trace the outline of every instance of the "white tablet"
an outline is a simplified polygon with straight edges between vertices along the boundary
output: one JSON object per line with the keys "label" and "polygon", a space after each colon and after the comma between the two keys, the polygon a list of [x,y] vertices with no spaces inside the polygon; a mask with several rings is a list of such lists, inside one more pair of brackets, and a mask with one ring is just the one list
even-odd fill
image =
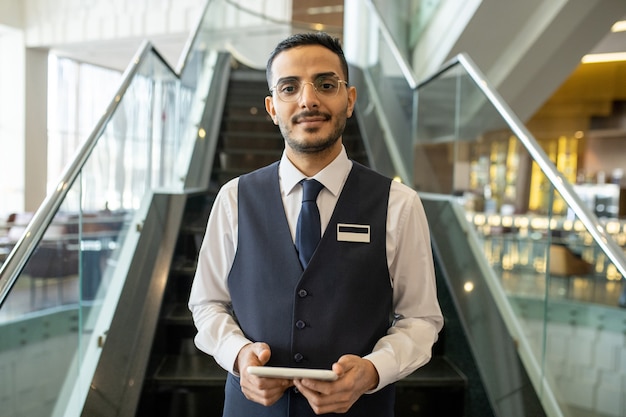
{"label": "white tablet", "polygon": [[332,371],[328,370],[301,368],[275,367],[269,366],[248,366],[247,371],[251,374],[262,377],[274,378],[295,379],[305,378],[329,381],[335,381],[339,376]]}

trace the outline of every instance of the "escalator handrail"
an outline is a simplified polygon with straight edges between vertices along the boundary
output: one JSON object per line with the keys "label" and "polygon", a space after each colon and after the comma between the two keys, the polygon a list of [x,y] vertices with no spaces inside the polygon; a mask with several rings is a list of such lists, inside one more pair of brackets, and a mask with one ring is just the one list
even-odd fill
{"label": "escalator handrail", "polygon": [[[572,210],[576,216],[583,224],[599,246],[603,250],[619,271],[624,278],[626,278],[626,255],[610,235],[594,213],[584,204],[569,182],[550,159],[531,133],[512,110],[469,56],[462,52],[454,58],[450,63],[444,66],[447,70],[457,63],[461,65],[479,89],[488,99],[508,125],[546,177]],[[425,85],[428,81],[419,84],[418,88]]]}
{"label": "escalator handrail", "polygon": [[127,67],[122,76],[121,82],[105,112],[99,120],[89,136],[78,150],[61,175],[58,184],[54,190],[48,194],[38,209],[0,268],[0,309],[29,259],[31,257],[57,212],[65,199],[70,188],[79,175],[111,118],[142,64],[147,60],[149,54],[154,54],[174,74],[178,75],[164,58],[154,47],[150,41],[144,41]]}
{"label": "escalator handrail", "polygon": [[556,168],[530,132],[501,97],[495,88],[466,53],[459,54],[443,65],[437,72],[418,83],[410,66],[400,52],[387,26],[384,22],[373,1],[369,0],[365,2],[370,14],[376,19],[386,43],[390,50],[406,81],[414,91],[419,90],[457,65],[461,65],[476,85],[487,98],[517,136],[532,158],[583,224],[600,247],[614,264],[622,276],[626,280],[626,256],[598,219],[582,201],[569,182]]}
{"label": "escalator handrail", "polygon": [[179,75],[183,73],[183,71],[187,64],[188,60],[191,55],[192,48],[194,44],[195,44],[201,30],[202,24],[207,13],[208,8],[212,4],[212,0],[206,0],[202,13],[200,13],[196,23],[192,32],[190,32],[194,35],[188,37],[186,42],[184,46],[177,65],[175,73]]}
{"label": "escalator handrail", "polygon": [[364,3],[370,10],[370,15],[375,17],[378,25],[383,36],[385,38],[386,44],[389,47],[394,58],[410,88],[414,90],[418,85],[417,79],[410,65],[400,51],[387,25],[382,18],[373,0],[369,0]]}

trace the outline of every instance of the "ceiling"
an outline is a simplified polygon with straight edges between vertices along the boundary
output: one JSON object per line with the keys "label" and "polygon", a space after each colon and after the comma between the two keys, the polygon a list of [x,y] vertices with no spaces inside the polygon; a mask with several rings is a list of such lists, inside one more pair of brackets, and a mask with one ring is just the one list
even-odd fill
{"label": "ceiling", "polygon": [[[596,46],[590,53],[603,53],[622,52],[626,52],[626,31],[621,32],[610,32],[606,35],[604,39],[599,42]],[[626,15],[621,20],[626,20]]]}
{"label": "ceiling", "polygon": [[[60,56],[68,57],[78,61],[122,71],[126,68],[146,38],[130,38],[102,41],[96,41],[81,43],[60,45],[52,48],[52,52]],[[182,33],[172,35],[152,36],[149,40],[172,67],[175,69],[189,37],[189,34]],[[588,53],[626,52],[626,31],[624,32],[610,32]],[[622,19],[626,21],[626,16]]]}
{"label": "ceiling", "polygon": [[[77,61],[121,71],[125,70],[145,40],[145,38],[129,38],[127,39],[121,39],[102,41],[96,41],[81,43],[60,45],[51,48],[51,52],[56,55],[73,59]],[[189,37],[189,34],[177,34],[175,35],[154,36],[148,39],[167,62],[176,70],[177,64]]]}

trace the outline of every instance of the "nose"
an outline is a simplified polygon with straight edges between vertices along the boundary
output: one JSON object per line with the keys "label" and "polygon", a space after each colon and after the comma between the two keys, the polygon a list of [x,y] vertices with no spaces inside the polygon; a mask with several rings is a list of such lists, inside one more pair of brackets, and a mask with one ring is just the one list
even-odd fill
{"label": "nose", "polygon": [[[319,98],[317,95],[314,84],[311,82],[302,82],[301,87],[302,89],[300,99],[300,104],[305,107],[317,107],[319,103]],[[310,86],[310,89],[305,87]]]}

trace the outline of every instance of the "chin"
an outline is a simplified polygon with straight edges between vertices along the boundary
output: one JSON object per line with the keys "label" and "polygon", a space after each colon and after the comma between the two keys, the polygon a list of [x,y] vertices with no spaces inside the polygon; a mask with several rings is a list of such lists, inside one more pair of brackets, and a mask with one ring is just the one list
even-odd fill
{"label": "chin", "polygon": [[338,138],[333,139],[323,138],[314,140],[289,141],[290,147],[299,152],[304,153],[311,154],[323,152],[333,148],[338,141]]}

